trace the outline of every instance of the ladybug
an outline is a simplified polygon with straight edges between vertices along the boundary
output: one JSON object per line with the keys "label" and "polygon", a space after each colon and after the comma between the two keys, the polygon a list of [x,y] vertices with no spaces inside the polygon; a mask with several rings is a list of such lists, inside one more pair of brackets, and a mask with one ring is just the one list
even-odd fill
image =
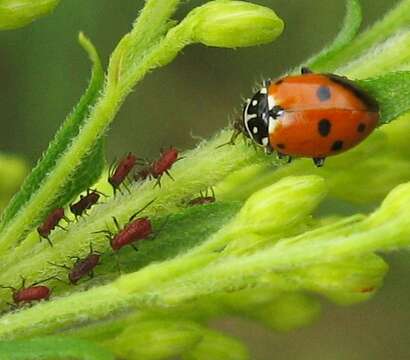
{"label": "ladybug", "polygon": [[326,157],[336,155],[355,146],[365,139],[376,128],[379,118],[379,107],[377,101],[354,83],[347,78],[332,74],[320,74],[312,73],[308,68],[302,68],[302,74],[282,78],[275,82],[265,81],[263,86],[252,98],[247,100],[244,108],[242,125],[244,134],[258,144],[264,147],[268,153],[276,151],[279,157],[289,156],[289,162],[292,157],[311,157],[317,167],[323,166]]}

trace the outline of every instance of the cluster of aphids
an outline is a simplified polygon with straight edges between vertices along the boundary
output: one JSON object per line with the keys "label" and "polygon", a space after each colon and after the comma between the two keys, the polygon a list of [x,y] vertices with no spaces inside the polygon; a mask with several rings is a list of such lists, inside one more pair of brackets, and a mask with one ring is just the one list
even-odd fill
{"label": "cluster of aphids", "polygon": [[[126,181],[130,176],[131,171],[138,165],[143,166],[133,177],[135,181],[155,179],[156,184],[160,186],[161,177],[165,174],[172,178],[169,172],[174,163],[180,159],[178,150],[172,147],[167,150],[161,152],[161,156],[156,160],[149,163],[140,163],[135,155],[130,152],[115,165],[110,167],[108,181],[111,185],[115,196],[117,191],[121,191],[122,186],[126,187]],[[147,217],[137,217],[140,213],[153,203],[153,199],[130,217],[128,222],[122,228],[116,218],[112,217],[116,228],[115,233],[107,229],[95,232],[105,234],[114,253],[126,246],[130,246],[136,250],[135,244],[139,241],[150,238],[154,234],[151,220]],[[47,300],[50,296],[52,290],[48,287],[40,284],[52,279],[62,280],[55,276],[34,283],[26,287],[24,278],[20,290],[10,286],[0,286],[12,290],[13,307],[41,300]],[[92,277],[95,267],[100,264],[101,253],[94,251],[90,242],[90,252],[85,258],[69,257],[76,261],[72,267],[50,263],[68,270],[68,283],[74,285],[84,277]],[[36,228],[41,238],[45,238],[52,247],[50,235],[56,227],[64,229],[59,223],[63,220],[69,224],[70,220],[66,216],[63,208],[56,208],[48,214],[41,225]],[[106,196],[97,190],[88,189],[85,195],[81,195],[79,200],[68,207],[76,220],[80,217],[87,214],[87,210],[97,204],[101,195]],[[187,202],[191,206],[211,203],[216,200],[212,189],[212,195],[208,195],[208,190],[204,195],[201,191],[200,196]]]}

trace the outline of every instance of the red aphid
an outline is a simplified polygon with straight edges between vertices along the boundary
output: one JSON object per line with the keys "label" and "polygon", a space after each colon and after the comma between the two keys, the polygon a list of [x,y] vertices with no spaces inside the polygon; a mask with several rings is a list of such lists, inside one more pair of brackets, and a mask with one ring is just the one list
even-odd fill
{"label": "red aphid", "polygon": [[51,212],[40,226],[38,226],[37,230],[40,236],[43,238],[47,239],[47,240],[52,247],[52,244],[49,238],[49,236],[52,230],[54,230],[62,219],[68,220],[65,216],[63,208],[56,208]]}
{"label": "red aphid", "polygon": [[92,275],[94,268],[99,264],[101,255],[96,253],[90,253],[86,258],[78,260],[68,274],[68,278],[71,284],[76,284],[82,277]]}
{"label": "red aphid", "polygon": [[114,223],[118,231],[115,235],[109,230],[102,230],[95,233],[102,233],[106,234],[106,237],[110,240],[110,244],[113,250],[116,251],[120,250],[124,246],[128,245],[132,246],[136,250],[134,243],[140,240],[147,239],[151,235],[153,231],[151,222],[148,217],[144,217],[136,218],[136,216],[152,204],[154,200],[152,200],[141,209],[130,217],[129,221],[122,229],[120,226],[116,218],[114,216],[113,219]]}
{"label": "red aphid", "polygon": [[110,171],[108,181],[112,186],[114,190],[118,189],[121,184],[122,184],[137,162],[137,158],[134,154],[130,153],[128,153],[128,155],[119,161],[118,165],[116,167],[113,171]]}
{"label": "red aphid", "polygon": [[161,157],[157,160],[152,163],[151,168],[151,174],[155,179],[160,178],[165,172],[169,177],[170,175],[168,171],[170,171],[169,170],[175,162],[179,160],[178,155],[179,157],[179,151],[175,148],[172,147],[167,150],[161,152]]}
{"label": "red aphid", "polygon": [[33,286],[14,291],[13,292],[13,300],[17,306],[22,303],[29,303],[33,301],[48,300],[51,294],[51,289],[46,286],[40,285],[36,285],[38,286]]}
{"label": "red aphid", "polygon": [[26,279],[22,278],[22,284],[20,290],[10,286],[4,286],[0,285],[1,288],[11,289],[12,293],[12,297],[14,302],[18,307],[21,304],[30,303],[34,301],[48,300],[51,294],[51,290],[49,287],[42,285],[37,285],[39,284],[52,279],[55,278],[54,276],[35,283],[30,286],[25,287],[25,280]]}
{"label": "red aphid", "polygon": [[87,193],[85,196],[81,195],[80,196],[80,200],[70,205],[70,209],[71,211],[76,217],[81,216],[94,205],[97,203],[100,197],[100,193],[98,191],[89,189],[88,191],[87,189]]}
{"label": "red aphid", "polygon": [[152,226],[151,221],[146,217],[138,218],[131,221],[121,230],[113,237],[110,240],[110,244],[113,250],[116,251],[127,245],[130,245],[140,240],[147,239],[152,233]]}

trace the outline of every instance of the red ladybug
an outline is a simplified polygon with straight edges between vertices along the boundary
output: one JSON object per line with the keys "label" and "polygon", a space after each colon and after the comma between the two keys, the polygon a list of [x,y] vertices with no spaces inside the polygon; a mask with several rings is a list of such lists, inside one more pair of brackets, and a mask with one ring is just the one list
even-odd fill
{"label": "red ladybug", "polygon": [[365,139],[376,128],[379,118],[379,107],[375,99],[347,78],[332,74],[312,74],[308,68],[302,68],[302,75],[287,76],[273,83],[266,81],[263,87],[246,103],[243,114],[243,125],[244,133],[258,144],[264,146],[268,152],[275,150],[281,156],[286,155],[290,158],[294,156],[305,157],[311,157],[317,166],[322,166],[326,157],[338,154],[353,147]]}

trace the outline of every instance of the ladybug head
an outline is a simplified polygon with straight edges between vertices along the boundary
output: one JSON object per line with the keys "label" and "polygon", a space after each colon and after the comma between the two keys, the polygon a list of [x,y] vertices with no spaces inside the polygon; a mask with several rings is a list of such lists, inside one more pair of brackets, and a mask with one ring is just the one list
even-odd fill
{"label": "ladybug head", "polygon": [[243,124],[245,136],[246,135],[260,145],[267,146],[269,142],[269,105],[268,100],[267,87],[263,87],[250,99],[248,99],[245,105],[243,113]]}

